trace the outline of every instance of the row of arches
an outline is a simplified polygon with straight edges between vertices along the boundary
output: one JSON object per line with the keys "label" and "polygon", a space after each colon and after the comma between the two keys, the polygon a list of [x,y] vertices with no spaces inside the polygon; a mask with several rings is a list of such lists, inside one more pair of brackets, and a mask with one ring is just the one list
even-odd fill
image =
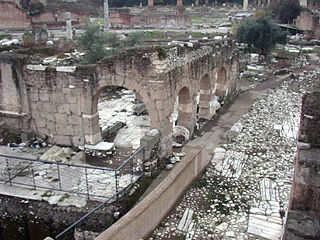
{"label": "row of arches", "polygon": [[[158,100],[153,99],[155,97],[141,89],[132,87],[129,83],[124,83],[123,86],[127,89],[134,91],[137,99],[145,104],[148,114],[150,124],[149,129],[156,128],[160,131],[161,137],[167,139],[166,143],[170,148],[170,143],[175,127],[183,127],[189,131],[189,135],[192,135],[196,122],[200,119],[211,119],[220,105],[221,100],[228,94],[229,89],[227,85],[230,69],[222,65],[219,70],[215,70],[210,73],[205,73],[202,77],[191,84],[187,81],[185,85],[181,85],[174,89],[174,95],[164,97],[163,105],[163,109],[159,108],[156,103]],[[94,96],[92,109],[94,114],[98,112],[97,106],[99,97],[106,84],[101,83],[98,90]],[[165,119],[170,119],[166,125],[163,123]],[[165,97],[174,99],[165,101]],[[169,115],[163,113],[166,109]],[[175,106],[171,106],[171,103],[175,103]]]}

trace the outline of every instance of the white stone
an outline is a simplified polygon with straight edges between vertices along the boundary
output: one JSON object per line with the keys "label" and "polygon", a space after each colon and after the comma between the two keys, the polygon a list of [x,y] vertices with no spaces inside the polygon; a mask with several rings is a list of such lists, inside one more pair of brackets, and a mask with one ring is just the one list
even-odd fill
{"label": "white stone", "polygon": [[27,65],[27,69],[29,70],[36,71],[45,71],[47,67],[48,66],[38,65]]}
{"label": "white stone", "polygon": [[56,69],[57,72],[66,72],[71,73],[75,72],[76,68],[76,66],[57,66]]}
{"label": "white stone", "polygon": [[179,136],[183,136],[187,142],[188,139],[189,141],[190,136],[190,132],[187,128],[183,126],[178,125],[174,127],[173,132],[173,136],[175,137]]}
{"label": "white stone", "polygon": [[114,150],[115,144],[110,142],[101,142],[95,145],[90,145],[86,144],[84,147],[85,149],[99,151],[109,151]]}

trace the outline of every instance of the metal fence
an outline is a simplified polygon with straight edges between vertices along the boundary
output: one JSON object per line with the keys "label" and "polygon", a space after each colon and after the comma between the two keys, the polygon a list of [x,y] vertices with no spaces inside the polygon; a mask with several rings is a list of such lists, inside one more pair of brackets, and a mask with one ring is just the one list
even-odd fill
{"label": "metal fence", "polygon": [[139,149],[116,169],[112,169],[85,165],[79,165],[66,163],[46,161],[34,159],[5,155],[0,155],[0,183],[8,184],[11,186],[21,186],[38,190],[44,190],[59,191],[74,194],[85,195],[88,199],[93,198],[97,198],[108,199],[116,194],[116,195],[143,175],[144,153],[144,147]]}

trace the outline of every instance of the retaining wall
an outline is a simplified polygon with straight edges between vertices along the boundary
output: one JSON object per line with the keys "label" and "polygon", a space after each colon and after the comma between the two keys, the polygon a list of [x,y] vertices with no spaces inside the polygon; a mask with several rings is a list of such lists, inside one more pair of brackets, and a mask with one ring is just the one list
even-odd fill
{"label": "retaining wall", "polygon": [[173,207],[196,177],[200,174],[209,163],[209,159],[207,151],[204,146],[198,146],[194,147],[190,147],[186,149],[186,155],[179,164],[174,167],[166,178],[148,195],[137,205],[112,226],[96,238],[96,240],[124,240],[122,239],[131,240],[141,239],[151,233],[154,229],[169,212]]}

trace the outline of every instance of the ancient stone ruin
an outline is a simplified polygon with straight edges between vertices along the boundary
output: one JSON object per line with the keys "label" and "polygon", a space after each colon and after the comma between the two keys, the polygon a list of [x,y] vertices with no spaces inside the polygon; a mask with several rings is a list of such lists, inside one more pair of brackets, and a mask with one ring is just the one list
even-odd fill
{"label": "ancient stone ruin", "polygon": [[[222,98],[236,94],[239,89],[239,82],[238,51],[232,40],[223,40],[205,44],[194,44],[183,46],[142,48],[129,50],[117,56],[106,58],[100,63],[95,65],[77,66],[60,66],[54,67],[32,64],[28,64],[24,56],[12,54],[1,56],[1,120],[4,126],[13,129],[24,131],[32,131],[38,136],[45,139],[50,143],[68,146],[75,146],[99,143],[102,139],[97,108],[98,99],[102,90],[105,86],[121,86],[133,91],[140,96],[148,111],[150,118],[150,127],[160,130],[162,156],[169,154],[171,149],[173,125],[172,115],[177,97],[179,105],[177,125],[184,126],[192,134],[194,130],[198,105],[200,118],[209,119],[216,113],[216,96]],[[197,103],[196,96],[200,94],[199,102]]]}

